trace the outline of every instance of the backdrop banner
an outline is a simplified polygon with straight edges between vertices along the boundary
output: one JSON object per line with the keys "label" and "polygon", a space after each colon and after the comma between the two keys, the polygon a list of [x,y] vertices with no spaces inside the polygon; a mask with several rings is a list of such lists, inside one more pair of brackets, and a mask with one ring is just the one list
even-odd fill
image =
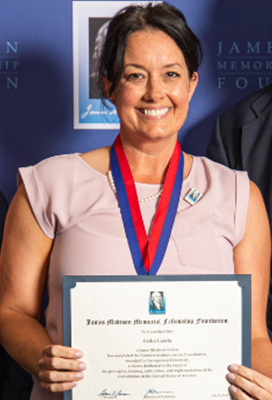
{"label": "backdrop banner", "polygon": [[[99,98],[96,85],[96,63],[108,20],[117,10],[128,3],[120,1],[83,1],[61,0],[50,2],[46,0],[1,0],[0,6],[0,188],[10,201],[16,189],[16,175],[18,167],[34,164],[44,158],[54,155],[85,151],[111,144],[118,133],[118,119],[114,107],[106,108]],[[188,118],[179,135],[183,150],[196,155],[204,155],[212,131],[214,120],[218,115],[249,94],[272,83],[272,0],[264,0],[260,3],[255,0],[230,0],[223,2],[219,0],[175,0],[174,4],[184,13],[191,28],[199,37],[203,45],[204,59],[199,71],[199,85],[191,102]]]}

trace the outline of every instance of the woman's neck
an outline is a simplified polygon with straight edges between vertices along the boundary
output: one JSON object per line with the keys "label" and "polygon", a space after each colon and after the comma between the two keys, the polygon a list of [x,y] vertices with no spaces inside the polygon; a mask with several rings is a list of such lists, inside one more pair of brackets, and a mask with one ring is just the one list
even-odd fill
{"label": "woman's neck", "polygon": [[[127,157],[132,173],[135,182],[157,184],[163,184],[164,182],[168,166],[173,153],[176,142],[168,150],[167,146],[163,146],[163,148],[155,148],[155,146],[147,146],[137,147],[126,144],[123,143]],[[101,148],[82,154],[81,157],[93,168],[106,176],[110,168],[110,146],[107,147]],[[193,157],[183,152],[184,156],[184,169],[183,180],[187,177],[191,169]]]}
{"label": "woman's neck", "polygon": [[[163,184],[164,182],[168,167],[170,161],[177,141],[165,145],[150,143],[145,144],[141,146],[133,146],[126,142],[122,141],[125,153],[135,182],[154,184]],[[187,177],[190,171],[192,163],[192,156],[184,153],[184,179]]]}

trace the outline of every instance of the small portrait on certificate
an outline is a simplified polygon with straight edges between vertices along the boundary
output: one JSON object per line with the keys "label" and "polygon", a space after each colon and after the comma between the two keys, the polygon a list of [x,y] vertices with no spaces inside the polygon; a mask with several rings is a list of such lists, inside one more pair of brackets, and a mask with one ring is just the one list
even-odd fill
{"label": "small portrait on certificate", "polygon": [[164,293],[161,291],[152,291],[151,293],[150,291],[149,306],[149,313],[152,314],[165,314],[165,302]]}

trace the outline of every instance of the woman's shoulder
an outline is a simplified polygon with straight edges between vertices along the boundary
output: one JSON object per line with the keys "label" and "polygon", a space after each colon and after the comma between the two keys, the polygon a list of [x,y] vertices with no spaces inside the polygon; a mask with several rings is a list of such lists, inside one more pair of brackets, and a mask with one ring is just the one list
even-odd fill
{"label": "woman's shoulder", "polygon": [[108,147],[104,147],[80,154],[80,157],[91,167],[98,172],[103,173],[101,174],[106,175],[110,168],[110,146],[106,146]]}
{"label": "woman's shoulder", "polygon": [[236,170],[229,167],[220,163],[214,161],[204,156],[194,156],[194,163],[197,169],[198,168],[203,168],[208,172],[217,176],[221,179],[224,175],[226,177],[233,177],[239,175],[237,176],[243,177],[248,180],[248,174],[246,171]]}
{"label": "woman's shoulder", "polygon": [[44,159],[35,165],[19,168],[18,175],[18,186],[23,181],[29,181],[32,187],[47,194],[64,193],[71,191],[78,190],[82,191],[82,189],[91,186],[104,187],[107,182],[107,174],[109,170],[109,148],[105,147],[84,153],[74,153],[54,156]]}
{"label": "woman's shoulder", "polygon": [[219,198],[221,202],[224,197],[227,198],[234,196],[235,199],[240,198],[244,201],[248,201],[249,193],[249,185],[250,183],[247,171],[234,170],[229,167],[211,160],[206,157],[194,157],[194,173],[203,178],[206,182],[208,191],[212,194],[220,194]]}
{"label": "woman's shoulder", "polygon": [[41,160],[36,163],[25,166],[19,168],[19,173],[21,173],[21,171],[27,170],[31,170],[45,172],[49,172],[51,168],[52,169],[58,168],[59,171],[66,168],[70,165],[71,167],[79,162],[80,158],[80,153],[68,153],[70,154],[66,154],[50,156]]}
{"label": "woman's shoulder", "polygon": [[59,155],[52,156],[44,159],[37,163],[37,164],[19,168],[19,177],[26,170],[32,170],[35,175],[43,175],[46,177],[49,173],[52,181],[66,175],[69,176],[73,170],[80,168],[83,170],[97,172],[106,175],[109,169],[109,157],[110,147],[104,147],[84,153],[75,153]]}
{"label": "woman's shoulder", "polygon": [[78,153],[56,156],[45,159],[36,165],[19,169],[18,183],[23,182],[26,190],[29,201],[36,217],[42,229],[49,237],[53,237],[55,231],[61,231],[71,226],[80,219],[85,217],[93,206],[97,208],[107,208],[111,200],[115,198],[109,185],[107,176],[100,171],[98,158],[107,150],[96,150],[82,155]]}

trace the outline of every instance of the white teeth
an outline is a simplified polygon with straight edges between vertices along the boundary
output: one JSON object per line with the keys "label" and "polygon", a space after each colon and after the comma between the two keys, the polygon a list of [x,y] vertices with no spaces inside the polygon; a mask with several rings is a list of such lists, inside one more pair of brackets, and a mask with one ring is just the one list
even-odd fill
{"label": "white teeth", "polygon": [[143,109],[143,113],[148,116],[158,116],[163,115],[168,112],[169,108],[166,108],[162,109]]}

